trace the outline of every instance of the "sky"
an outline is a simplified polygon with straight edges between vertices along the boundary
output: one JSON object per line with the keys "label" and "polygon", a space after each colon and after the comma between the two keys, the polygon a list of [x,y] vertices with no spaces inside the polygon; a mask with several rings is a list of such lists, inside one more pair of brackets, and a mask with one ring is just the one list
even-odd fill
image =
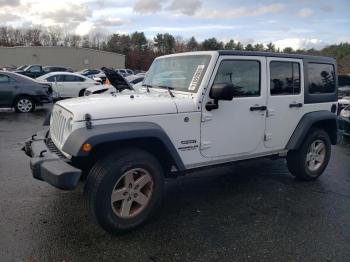
{"label": "sky", "polygon": [[108,35],[112,33],[130,33],[143,30],[148,38],[152,38],[158,33],[168,32],[176,36],[182,36],[185,40],[193,36],[200,41],[215,36],[218,40],[226,42],[232,39],[248,44],[273,42],[276,46],[282,48],[290,46],[295,49],[302,48],[313,48],[320,49],[327,45],[342,42],[350,42],[350,0],[282,0],[278,1],[268,0],[255,1],[249,0],[146,0],[45,0],[0,0],[0,26],[28,27],[35,26],[61,26],[65,30],[81,35],[98,32]]}

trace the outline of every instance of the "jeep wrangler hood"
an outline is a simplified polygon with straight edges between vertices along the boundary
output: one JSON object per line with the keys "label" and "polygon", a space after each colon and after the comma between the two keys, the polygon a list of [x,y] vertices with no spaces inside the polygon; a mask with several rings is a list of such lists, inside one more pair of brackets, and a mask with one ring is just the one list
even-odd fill
{"label": "jeep wrangler hood", "polygon": [[181,112],[188,112],[195,111],[195,105],[192,99],[188,96],[178,96],[174,98],[171,98],[168,93],[163,94],[159,93],[153,94],[148,93],[120,94],[113,95],[110,94],[106,95],[99,95],[63,100],[56,103],[58,105],[66,109],[74,114],[74,121],[83,121],[85,114],[90,114],[92,119],[93,120],[130,117],[156,115],[169,114],[175,114]]}

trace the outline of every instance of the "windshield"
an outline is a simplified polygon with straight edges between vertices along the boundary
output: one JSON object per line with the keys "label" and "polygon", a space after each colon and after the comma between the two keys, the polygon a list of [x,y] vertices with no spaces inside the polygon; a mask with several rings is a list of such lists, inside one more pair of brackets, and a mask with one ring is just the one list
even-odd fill
{"label": "windshield", "polygon": [[143,83],[145,85],[154,87],[165,86],[175,90],[181,91],[192,92],[196,92],[208,66],[211,56],[207,55],[189,55],[187,56],[178,56],[161,58],[154,61]]}

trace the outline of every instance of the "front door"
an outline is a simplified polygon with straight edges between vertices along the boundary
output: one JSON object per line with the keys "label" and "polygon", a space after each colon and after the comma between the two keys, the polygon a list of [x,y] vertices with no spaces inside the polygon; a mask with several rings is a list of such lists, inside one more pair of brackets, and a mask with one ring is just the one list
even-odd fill
{"label": "front door", "polygon": [[267,58],[268,79],[268,108],[266,121],[265,142],[265,147],[278,150],[284,148],[299,122],[303,114],[304,92],[303,65],[302,60],[297,59],[275,58]]}
{"label": "front door", "polygon": [[235,91],[235,95],[232,101],[219,101],[219,108],[211,111],[205,110],[205,104],[212,99],[208,98],[204,99],[201,128],[201,152],[204,157],[226,157],[250,154],[256,151],[259,147],[263,147],[263,143],[266,113],[266,104],[267,100],[266,95],[266,57],[232,56],[224,56],[219,58],[218,62],[209,86],[209,91],[211,86],[216,83],[228,83],[233,84]]}

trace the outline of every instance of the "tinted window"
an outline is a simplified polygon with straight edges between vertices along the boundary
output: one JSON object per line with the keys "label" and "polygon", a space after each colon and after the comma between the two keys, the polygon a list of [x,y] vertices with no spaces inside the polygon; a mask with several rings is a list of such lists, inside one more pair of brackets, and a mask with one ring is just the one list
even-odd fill
{"label": "tinted window", "polygon": [[339,87],[350,86],[350,76],[338,76],[338,85]]}
{"label": "tinted window", "polygon": [[80,82],[84,81],[84,79],[80,77],[72,75],[65,75],[65,82]]}
{"label": "tinted window", "polygon": [[41,67],[37,66],[32,66],[29,70],[29,71],[34,73],[35,72],[41,72]]}
{"label": "tinted window", "polygon": [[0,75],[0,84],[3,83],[9,83],[10,82],[10,78],[8,76],[4,75]]}
{"label": "tinted window", "polygon": [[63,75],[54,75],[54,82],[56,78],[57,83],[58,82],[65,82],[65,76]]}
{"label": "tinted window", "polygon": [[229,61],[223,61],[220,65],[218,72],[215,79],[214,83],[228,83],[233,84],[236,97],[243,97],[260,96],[260,61],[242,60],[231,60]]}
{"label": "tinted window", "polygon": [[334,66],[329,64],[325,64],[309,63],[307,67],[308,67],[308,74],[309,92],[310,94],[325,93],[333,93],[335,90],[335,73]]}
{"label": "tinted window", "polygon": [[292,95],[300,93],[300,67],[299,63],[275,61],[270,63],[270,89],[271,95]]}
{"label": "tinted window", "polygon": [[48,82],[55,82],[55,77],[57,76],[51,76],[46,79]]}

